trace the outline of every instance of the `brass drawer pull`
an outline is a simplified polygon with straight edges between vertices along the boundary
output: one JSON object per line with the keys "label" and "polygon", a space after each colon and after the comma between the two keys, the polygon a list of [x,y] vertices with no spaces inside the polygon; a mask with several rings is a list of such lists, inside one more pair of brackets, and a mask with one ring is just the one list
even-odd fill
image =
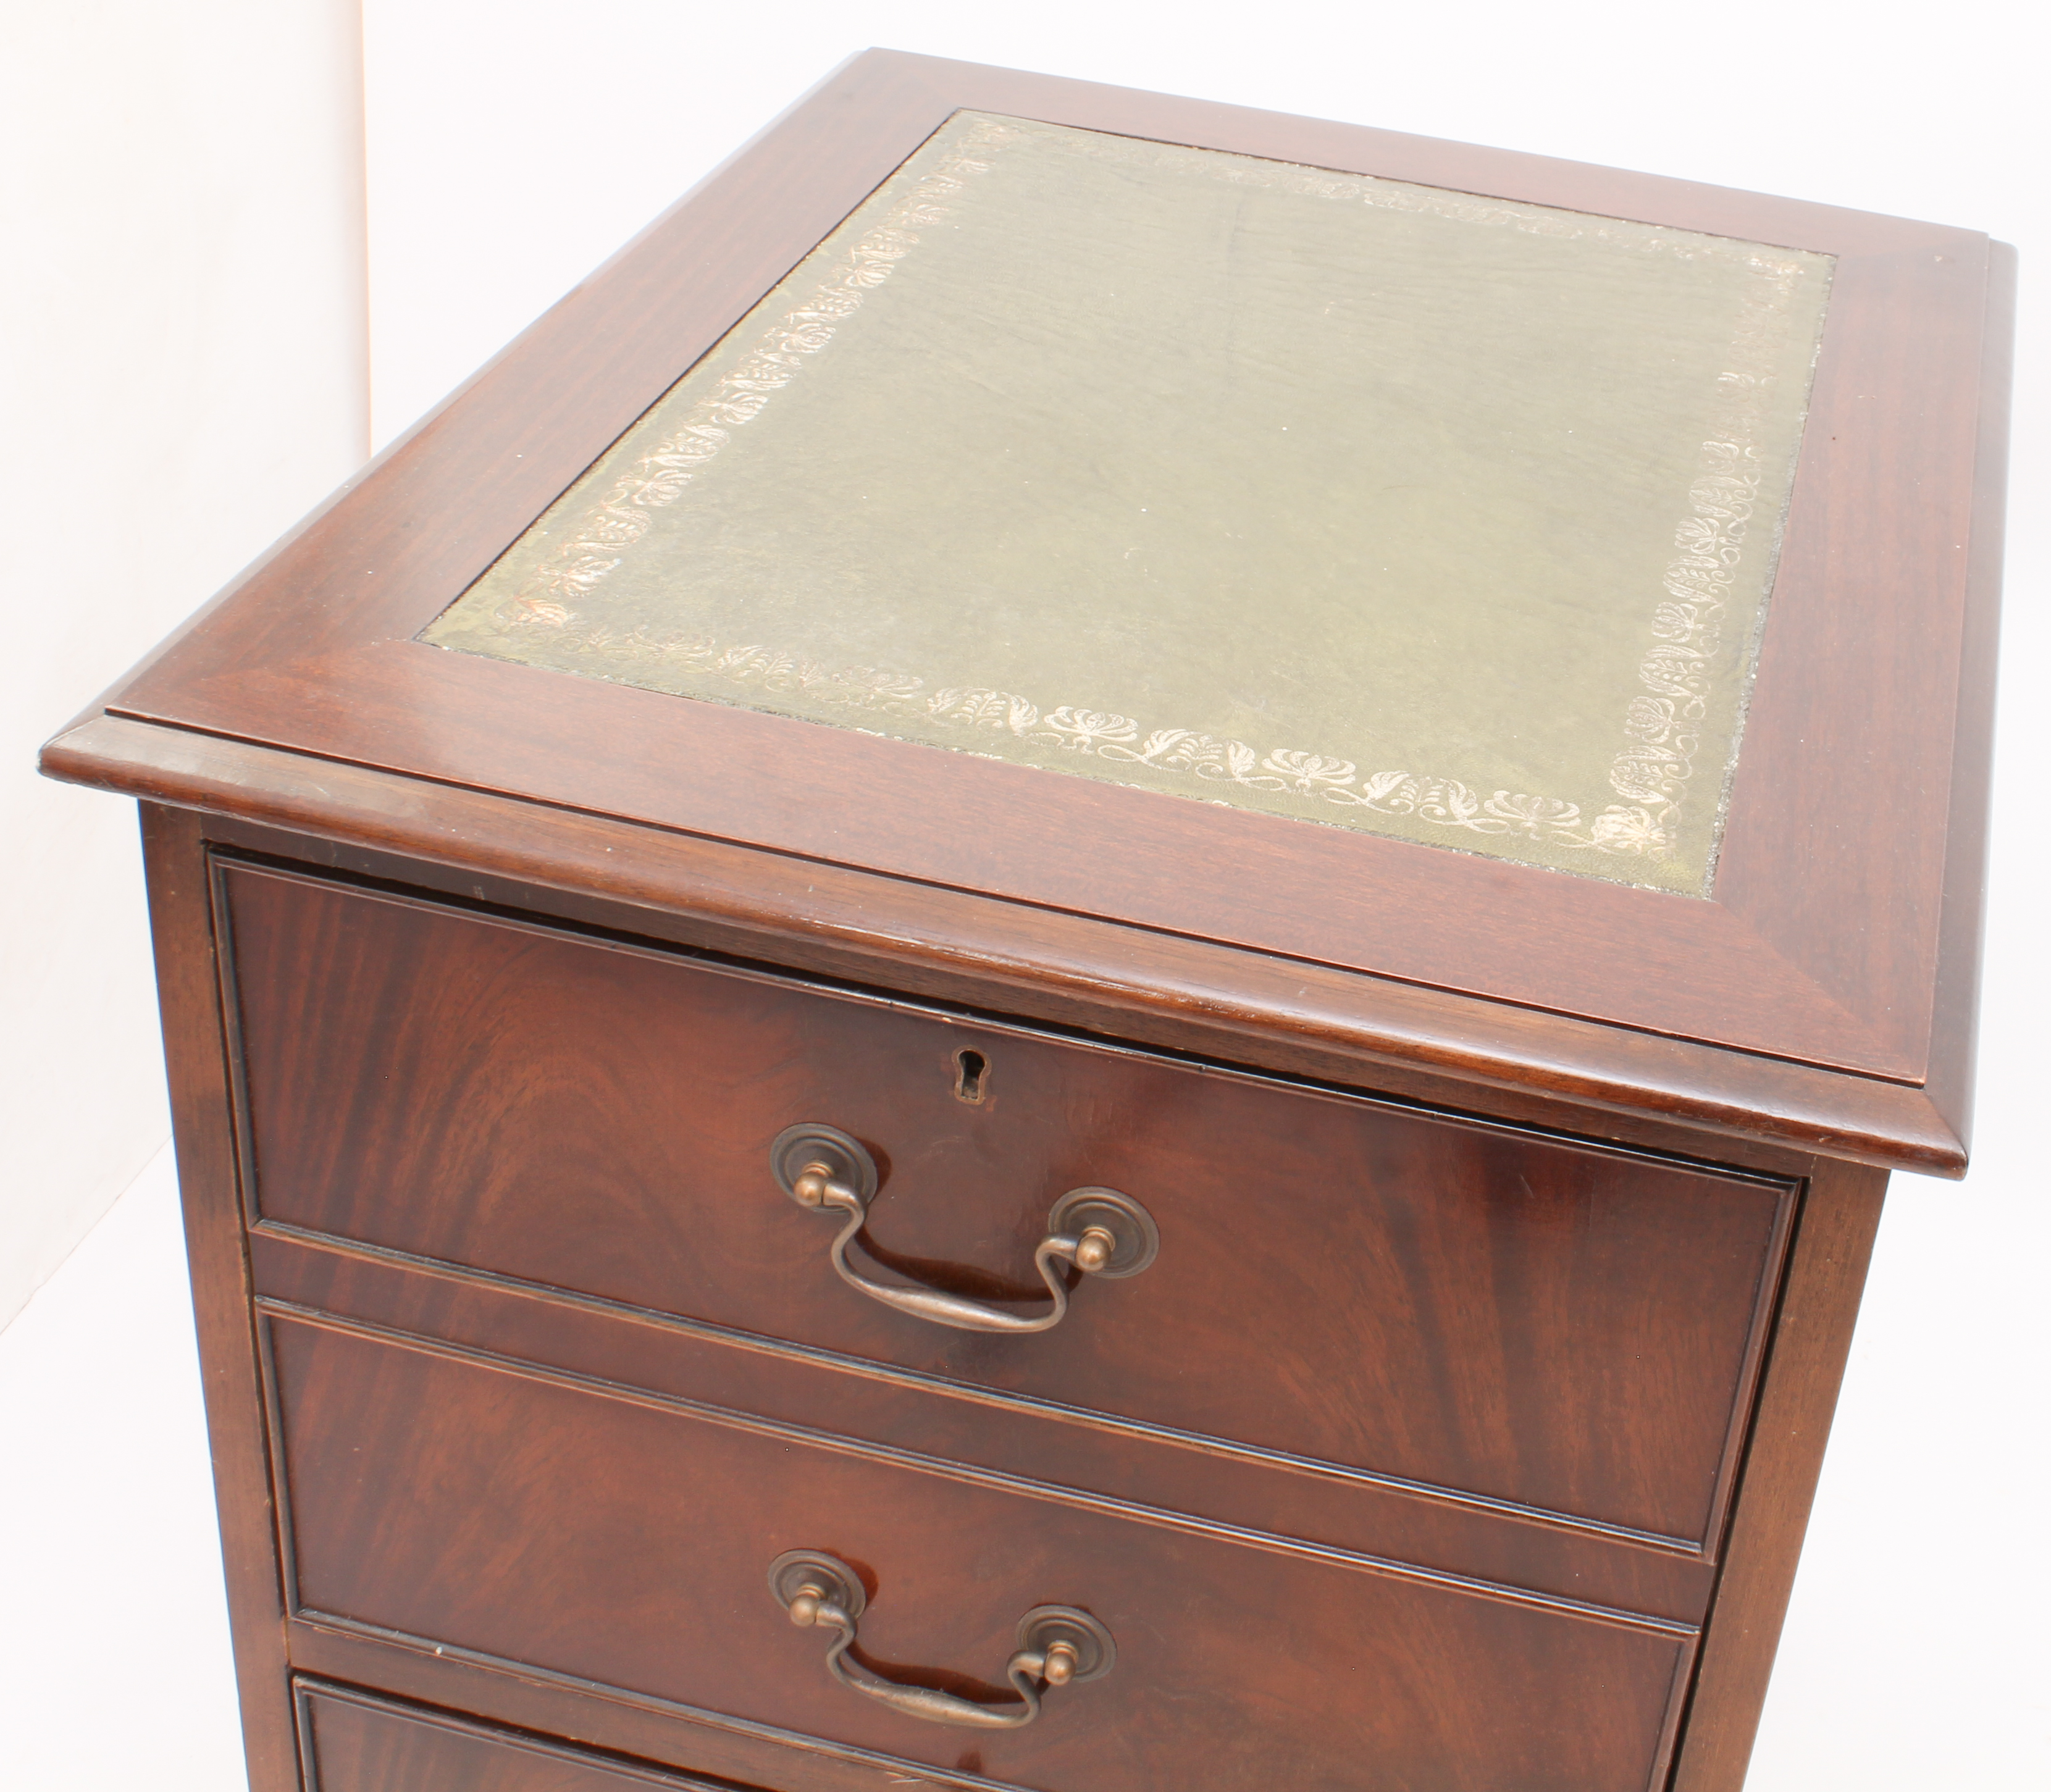
{"label": "brass drawer pull", "polygon": [[865,1592],[855,1573],[837,1558],[819,1552],[794,1549],[777,1556],[768,1571],[771,1591],[794,1624],[835,1632],[826,1659],[830,1673],[842,1684],[904,1714],[933,1722],[986,1729],[1017,1729],[1039,1717],[1045,1689],[1096,1679],[1110,1672],[1116,1656],[1113,1639],[1102,1624],[1086,1612],[1062,1606],[1036,1607],[1021,1618],[1006,1673],[1022,1701],[1016,1704],[987,1705],[926,1687],[889,1680],[861,1664],[850,1653],[857,1640],[857,1622],[865,1606]]}
{"label": "brass drawer pull", "polygon": [[1080,1187],[1061,1196],[1050,1212],[1048,1233],[1034,1251],[1034,1265],[1053,1301],[1050,1310],[1036,1317],[1022,1316],[934,1287],[888,1284],[871,1279],[849,1263],[847,1251],[863,1228],[879,1182],[874,1159],[857,1140],[834,1127],[810,1123],[786,1128],[772,1145],[772,1166],[779,1185],[800,1206],[847,1216],[830,1252],[834,1268],[846,1283],[876,1301],[912,1316],[957,1329],[1012,1334],[1043,1332],[1060,1323],[1068,1311],[1068,1289],[1061,1266],[1071,1263],[1088,1275],[1113,1279],[1137,1275],[1154,1260],[1158,1233],[1151,1216],[1138,1202],[1117,1191],[1100,1187]]}

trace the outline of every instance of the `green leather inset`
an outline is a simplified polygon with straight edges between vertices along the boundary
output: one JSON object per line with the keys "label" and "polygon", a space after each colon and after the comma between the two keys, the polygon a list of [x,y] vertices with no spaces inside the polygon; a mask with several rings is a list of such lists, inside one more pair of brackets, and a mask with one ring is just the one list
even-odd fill
{"label": "green leather inset", "polygon": [[1691,894],[1706,894],[1826,299],[1830,258],[1657,227],[1021,121],[959,114],[675,386],[420,638],[445,646],[1117,782]]}

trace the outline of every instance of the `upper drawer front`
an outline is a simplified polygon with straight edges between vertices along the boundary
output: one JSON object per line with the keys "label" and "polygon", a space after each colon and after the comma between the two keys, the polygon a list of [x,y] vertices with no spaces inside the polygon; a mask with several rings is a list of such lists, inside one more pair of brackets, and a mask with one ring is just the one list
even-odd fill
{"label": "upper drawer front", "polygon": [[[1779,1252],[1786,1191],[1750,1181],[922,1012],[252,867],[224,870],[257,1210],[264,1219],[1067,1404],[1687,1540],[1710,1530]],[[1080,1185],[1108,1185],[1143,1203],[1160,1231],[1157,1260],[1129,1279],[1085,1279],[1055,1329],[1020,1337],[955,1330],[887,1309],[838,1279],[826,1258],[838,1221],[794,1204],[772,1177],[771,1146],[783,1128],[823,1122],[864,1142],[883,1171],[867,1236],[899,1276],[1022,1301],[1055,1197]],[[983,1059],[977,1102],[959,1095],[963,1051]]]}
{"label": "upper drawer front", "polygon": [[[1255,1549],[1193,1526],[1146,1524],[907,1465],[823,1433],[800,1437],[508,1361],[296,1313],[268,1318],[295,1610],[314,1625],[397,1638],[739,1723],[893,1759],[901,1785],[924,1778],[904,1763],[1057,1792],[1650,1792],[1690,1658],[1692,1633],[1447,1586],[1410,1571],[1361,1571],[1302,1551]],[[1083,1611],[1110,1635],[1109,1672],[1047,1690],[1039,1719],[1017,1729],[973,1728],[896,1710],[830,1676],[828,1631],[795,1628],[771,1594],[772,1564],[800,1549],[834,1557],[865,1583],[856,1669],[1018,1712],[1006,1671],[1027,1615],[1046,1606]]]}

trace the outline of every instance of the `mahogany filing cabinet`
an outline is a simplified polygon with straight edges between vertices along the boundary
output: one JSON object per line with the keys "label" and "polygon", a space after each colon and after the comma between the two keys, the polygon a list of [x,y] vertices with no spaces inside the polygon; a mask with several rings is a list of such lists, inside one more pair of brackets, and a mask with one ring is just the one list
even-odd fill
{"label": "mahogany filing cabinet", "polygon": [[252,1783],[258,1792],[1736,1792],[1742,1782],[1889,1170],[1966,1169],[2003,460],[2010,256],[1973,232],[1298,119],[875,51],[849,64],[547,316],[45,751],[47,772],[139,798]]}

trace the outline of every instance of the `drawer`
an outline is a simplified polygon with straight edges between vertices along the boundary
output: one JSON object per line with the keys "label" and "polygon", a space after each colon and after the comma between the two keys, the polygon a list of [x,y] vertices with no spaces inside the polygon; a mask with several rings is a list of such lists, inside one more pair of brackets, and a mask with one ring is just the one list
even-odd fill
{"label": "drawer", "polygon": [[877,1369],[840,1369],[783,1347],[739,1349],[686,1322],[623,1316],[602,1303],[440,1271],[424,1271],[262,1231],[251,1239],[250,1268],[259,1299],[276,1309],[311,1309],[489,1356],[508,1357],[789,1427],[848,1435],[962,1470],[1052,1484],[1118,1509],[1179,1515],[1288,1540],[1311,1540],[1328,1552],[1405,1560],[1481,1579],[1687,1622],[1700,1622],[1708,1609],[1717,1564],[1681,1551],[1647,1548],[1572,1525],[1533,1523],[1525,1510],[1322,1474],[1278,1471],[1272,1461],[1164,1440],[1151,1427],[1074,1419],[1072,1414],[960,1393],[938,1399],[924,1383],[894,1380]]}
{"label": "drawer", "polygon": [[[1714,1536],[1782,1247],[1791,1193],[1787,1186],[838,993],[691,958],[245,865],[222,871],[254,1216],[261,1222],[541,1283],[1065,1407],[1085,1409],[1362,1474],[1454,1489],[1700,1548]],[[799,1122],[836,1127],[866,1146],[881,1178],[857,1267],[875,1282],[926,1283],[1031,1313],[1034,1254],[1057,1196],[1104,1185],[1142,1203],[1159,1234],[1155,1260],[1126,1279],[1082,1278],[1061,1325],[1026,1337],[952,1329],[889,1308],[840,1280],[827,1259],[838,1221],[794,1204],[771,1173],[772,1142]]]}
{"label": "drawer", "polygon": [[346,1690],[303,1682],[296,1690],[301,1743],[309,1765],[308,1792],[736,1792],[733,1788],[682,1774],[603,1759],[580,1750]]}
{"label": "drawer", "polygon": [[[1394,1564],[1367,1571],[1301,1551],[1252,1548],[1198,1527],[1147,1524],[914,1467],[846,1440],[804,1439],[509,1359],[490,1359],[318,1314],[273,1313],[266,1318],[292,1610],[312,1625],[411,1644],[623,1699],[920,1771],[1067,1792],[1646,1792],[1662,1772],[1694,1640],[1690,1628],[1469,1587]],[[829,1630],[796,1627],[770,1591],[772,1564],[795,1549],[831,1557],[864,1588],[853,1673],[1001,1711],[1022,1621],[1041,1607],[1068,1608],[1111,1639],[1108,1672],[1044,1689],[1038,1720],[1015,1729],[974,1728],[922,1719],[838,1682],[828,1672]]]}

